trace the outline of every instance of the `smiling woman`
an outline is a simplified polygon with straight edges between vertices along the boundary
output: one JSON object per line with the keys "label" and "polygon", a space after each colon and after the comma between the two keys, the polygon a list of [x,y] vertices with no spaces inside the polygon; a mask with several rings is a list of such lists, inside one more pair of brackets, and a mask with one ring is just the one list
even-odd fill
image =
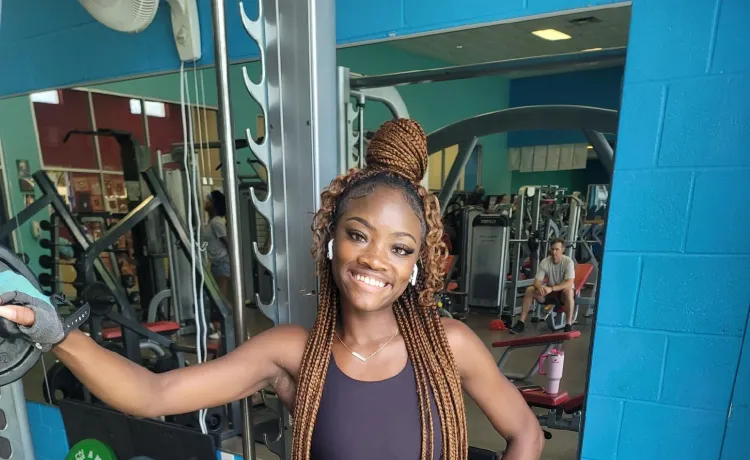
{"label": "smiling woman", "polygon": [[472,332],[461,323],[439,318],[433,297],[442,286],[445,247],[441,241],[443,230],[437,198],[419,185],[427,169],[427,147],[424,133],[417,122],[402,119],[386,122],[371,141],[366,158],[366,167],[336,178],[322,195],[322,204],[313,221],[315,255],[321,286],[317,319],[307,343],[299,375],[295,408],[294,459],[357,458],[450,459],[466,458],[468,447],[463,390],[472,396],[509,443],[505,459],[537,459],[540,453],[540,432],[534,418],[513,387],[500,375],[489,352]]}
{"label": "smiling woman", "polygon": [[[443,230],[436,197],[419,185],[428,164],[425,134],[415,121],[400,119],[384,123],[370,144],[365,169],[354,169],[334,180],[322,195],[322,204],[313,220],[313,250],[320,281],[317,317],[311,332],[298,325],[281,325],[257,335],[221,358],[167,372],[156,374],[104,348],[81,332],[73,331],[60,343],[44,342],[87,388],[107,405],[128,414],[144,417],[182,414],[244,398],[270,385],[294,417],[292,459],[427,460],[431,459],[462,460],[469,458],[464,392],[474,400],[499,434],[508,441],[503,460],[538,460],[543,445],[539,423],[518,392],[499,371],[486,345],[463,323],[438,316],[434,294],[441,289],[445,248],[441,241]],[[60,319],[41,315],[28,305],[1,305],[0,316],[26,327],[23,331],[48,330]]]}

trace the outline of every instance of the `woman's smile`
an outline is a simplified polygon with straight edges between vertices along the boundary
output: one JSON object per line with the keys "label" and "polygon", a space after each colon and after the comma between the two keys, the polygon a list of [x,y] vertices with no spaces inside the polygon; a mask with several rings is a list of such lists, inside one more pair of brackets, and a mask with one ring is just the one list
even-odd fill
{"label": "woman's smile", "polygon": [[393,286],[381,277],[376,275],[370,274],[363,271],[353,270],[348,271],[349,275],[359,288],[368,292],[381,292],[386,288],[390,288]]}

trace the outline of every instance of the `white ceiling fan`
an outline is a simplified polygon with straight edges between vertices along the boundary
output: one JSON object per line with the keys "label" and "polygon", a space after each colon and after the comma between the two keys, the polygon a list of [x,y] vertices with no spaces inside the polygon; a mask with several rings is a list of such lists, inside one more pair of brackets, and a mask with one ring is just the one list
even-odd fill
{"label": "white ceiling fan", "polygon": [[[80,4],[98,21],[111,29],[128,33],[139,33],[149,26],[156,16],[160,0],[79,0]],[[200,31],[197,6],[197,0],[165,0],[170,4],[171,10],[173,34],[181,61],[188,62],[200,59],[201,53]]]}

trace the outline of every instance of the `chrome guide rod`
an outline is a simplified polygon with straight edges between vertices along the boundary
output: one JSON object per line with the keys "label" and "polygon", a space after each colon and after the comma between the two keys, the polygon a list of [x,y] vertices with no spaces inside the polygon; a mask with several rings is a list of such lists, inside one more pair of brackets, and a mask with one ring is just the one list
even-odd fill
{"label": "chrome guide rod", "polygon": [[595,64],[620,64],[625,63],[626,47],[620,47],[596,51],[580,52],[512,59],[485,63],[395,73],[351,78],[350,85],[352,90],[367,88],[372,88],[464,79],[490,75],[530,70],[542,70],[546,71],[564,68],[569,71],[572,65],[579,65],[583,67]]}
{"label": "chrome guide rod", "polygon": [[[239,226],[239,202],[236,172],[236,154],[234,146],[234,133],[230,101],[229,66],[227,46],[225,5],[224,0],[212,0],[216,80],[218,95],[218,114],[217,119],[219,127],[220,157],[223,165],[222,172],[224,183],[224,191],[226,198],[227,228],[230,262],[230,277],[235,281],[231,283],[232,289],[232,301],[235,326],[236,344],[237,348],[245,341],[246,333],[244,318],[243,283],[239,282],[242,278]],[[243,454],[245,459],[255,460],[255,449],[252,431],[252,420],[248,398],[240,400]]]}

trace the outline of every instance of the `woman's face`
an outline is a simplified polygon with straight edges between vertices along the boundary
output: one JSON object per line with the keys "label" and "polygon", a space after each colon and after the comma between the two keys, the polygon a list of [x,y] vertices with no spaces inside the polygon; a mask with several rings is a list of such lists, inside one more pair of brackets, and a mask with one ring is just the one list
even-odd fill
{"label": "woman's face", "polygon": [[367,196],[349,201],[347,208],[336,224],[333,246],[332,271],[335,282],[339,288],[342,304],[363,311],[375,311],[391,306],[406,288],[419,255],[421,247],[421,222],[405,198],[402,191],[386,186],[381,186]]}

